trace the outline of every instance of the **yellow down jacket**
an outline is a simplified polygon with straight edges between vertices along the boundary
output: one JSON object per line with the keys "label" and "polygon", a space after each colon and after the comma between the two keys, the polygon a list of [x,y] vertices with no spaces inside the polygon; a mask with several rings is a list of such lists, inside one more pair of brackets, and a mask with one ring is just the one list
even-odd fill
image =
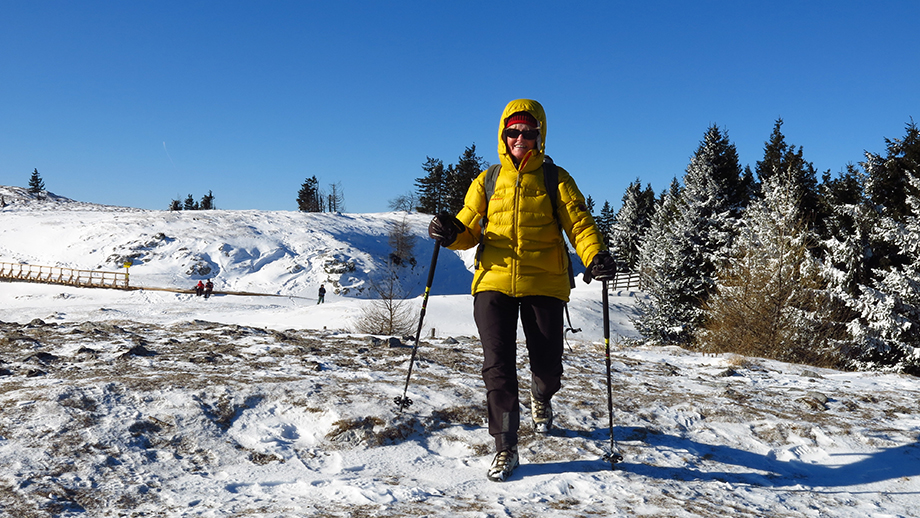
{"label": "yellow down jacket", "polygon": [[[543,173],[546,133],[546,119],[543,107],[537,101],[522,99],[509,102],[500,119],[498,148],[501,168],[496,180],[494,193],[488,205],[488,215],[485,235],[481,237],[481,223],[486,207],[484,182],[486,175],[485,170],[473,181],[465,197],[464,205],[457,217],[467,228],[449,248],[457,250],[467,249],[477,246],[483,237],[483,247],[472,284],[472,292],[497,291],[513,297],[538,295],[549,296],[569,301],[570,288],[564,244],[544,182]],[[584,197],[567,171],[558,166],[558,219],[583,264],[588,265],[596,253],[606,249],[601,235],[586,206]],[[541,136],[535,149],[521,161],[520,168],[514,165],[502,135],[507,118],[519,111],[527,111],[539,121]]]}

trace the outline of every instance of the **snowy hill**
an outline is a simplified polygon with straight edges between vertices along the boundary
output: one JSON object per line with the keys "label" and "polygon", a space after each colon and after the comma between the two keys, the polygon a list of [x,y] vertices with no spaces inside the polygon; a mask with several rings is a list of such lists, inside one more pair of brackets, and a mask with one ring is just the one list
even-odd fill
{"label": "snowy hill", "polygon": [[[417,214],[387,214],[353,215],[289,212],[233,211],[164,211],[112,210],[108,207],[74,203],[30,201],[5,207],[0,240],[0,260],[83,269],[119,270],[127,259],[131,260],[134,285],[189,288],[199,279],[213,279],[219,289],[312,297],[320,283],[331,283],[336,294],[366,296],[367,283],[380,275],[387,266],[390,250],[388,235],[392,225],[405,219],[418,236],[426,227],[428,218]],[[423,269],[408,265],[399,270],[415,294],[419,293],[418,281],[424,274]],[[458,259],[449,257],[442,269],[464,268]],[[418,247],[417,253],[430,257],[430,247]]]}
{"label": "snowy hill", "polygon": [[[404,516],[659,516],[914,517],[920,490],[920,391],[916,378],[895,374],[847,373],[734,356],[704,356],[675,348],[643,347],[627,339],[637,335],[629,322],[638,293],[612,296],[613,430],[608,420],[598,283],[578,285],[570,305],[574,325],[584,330],[568,334],[563,390],[553,400],[559,428],[548,437],[535,436],[525,422],[521,431],[522,464],[507,483],[488,482],[484,474],[492,455],[485,425],[480,352],[471,313],[469,254],[441,251],[423,337],[408,393],[415,404],[400,414],[392,400],[403,392],[411,349],[401,342],[349,332],[368,300],[368,285],[388,267],[390,249],[386,235],[405,214],[313,214],[249,211],[162,212],[100,206],[61,198],[11,200],[18,189],[0,187],[0,261],[116,270],[130,257],[133,286],[190,288],[197,279],[215,277],[218,289],[268,293],[274,296],[216,296],[207,301],[189,294],[150,290],[128,291],[0,282],[0,516],[36,517],[131,516],[197,517]],[[409,215],[407,223],[418,238],[415,266],[401,266],[400,275],[418,308],[432,248],[425,234],[428,216]],[[626,458],[614,470],[601,459],[614,439]],[[333,287],[322,306],[313,298],[320,282]],[[520,377],[526,380],[526,349],[519,347]]]}
{"label": "snowy hill", "polygon": [[[362,300],[373,296],[370,286],[388,275],[392,248],[388,237],[394,225],[405,223],[416,239],[412,260],[394,267],[409,298],[422,296],[434,245],[427,236],[428,215],[399,213],[359,214],[308,213],[281,211],[151,211],[89,204],[51,195],[43,200],[32,199],[22,188],[0,187],[0,193],[20,194],[18,201],[0,209],[0,261],[91,270],[122,271],[125,259],[131,259],[131,286],[190,289],[201,279],[213,279],[217,291],[248,292],[283,296],[272,299],[225,297],[199,308],[191,296],[150,291],[106,294],[77,289],[68,301],[111,299],[121,317],[149,321],[152,312],[160,322],[207,317],[226,322],[237,322],[233,315],[240,311],[243,315],[238,324],[348,329],[360,311]],[[461,334],[473,334],[470,291],[473,251],[455,252],[446,250],[439,255],[426,329],[431,327]],[[579,283],[572,300],[573,324],[593,339],[601,338],[598,283],[589,286]],[[610,300],[618,315],[612,322],[614,335],[636,336],[629,319],[635,298],[626,293]],[[321,283],[328,289],[325,307],[305,309],[314,298]],[[63,304],[70,312],[59,311],[56,319],[79,319],[94,318],[84,312],[73,313],[78,306]],[[45,308],[58,308],[60,299],[34,301]],[[28,292],[47,290],[57,295],[62,289],[30,286]],[[163,306],[163,311],[148,311],[151,303]],[[50,315],[46,310],[37,316],[44,318]],[[466,318],[458,321],[457,310]],[[258,321],[250,320],[255,311]]]}

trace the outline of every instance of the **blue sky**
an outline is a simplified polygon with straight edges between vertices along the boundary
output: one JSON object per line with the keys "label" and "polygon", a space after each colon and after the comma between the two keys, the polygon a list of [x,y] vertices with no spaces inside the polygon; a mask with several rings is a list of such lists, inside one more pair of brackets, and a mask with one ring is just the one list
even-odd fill
{"label": "blue sky", "polygon": [[727,132],[744,165],[754,167],[778,117],[788,144],[802,147],[805,159],[832,175],[863,159],[863,151],[885,152],[885,138],[901,138],[911,118],[920,119],[920,1],[696,1],[692,2],[316,1],[149,1],[73,2],[0,0],[0,184],[24,186],[36,167],[51,192],[82,201],[164,210],[172,199],[213,192],[218,209],[296,210],[296,193],[305,179],[316,175],[323,188],[340,183],[348,212],[386,212],[390,200],[412,190],[428,156],[453,164],[471,143],[486,161],[497,162],[497,121],[506,102],[518,98],[537,98],[547,110],[547,153],[572,173],[584,193],[618,208],[626,186],[637,178],[661,193],[674,177],[681,178],[706,129],[714,123]]}

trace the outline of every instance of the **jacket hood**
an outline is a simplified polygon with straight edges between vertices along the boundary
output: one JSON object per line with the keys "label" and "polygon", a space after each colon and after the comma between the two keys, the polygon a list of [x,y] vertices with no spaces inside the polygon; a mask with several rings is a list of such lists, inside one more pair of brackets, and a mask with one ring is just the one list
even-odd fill
{"label": "jacket hood", "polygon": [[532,155],[528,158],[521,171],[526,172],[535,170],[542,166],[545,152],[546,130],[546,117],[544,109],[540,103],[534,100],[526,99],[518,99],[508,103],[501,116],[498,137],[498,152],[501,164],[512,169],[516,169],[503,137],[503,133],[507,119],[515,113],[525,111],[531,114],[539,123],[540,137]]}

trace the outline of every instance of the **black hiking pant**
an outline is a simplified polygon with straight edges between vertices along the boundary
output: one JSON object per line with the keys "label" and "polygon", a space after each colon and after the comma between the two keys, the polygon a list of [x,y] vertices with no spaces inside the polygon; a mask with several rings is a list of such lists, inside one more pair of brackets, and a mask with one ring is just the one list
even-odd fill
{"label": "black hiking pant", "polygon": [[519,316],[526,340],[531,372],[531,397],[547,402],[561,387],[564,330],[563,325],[564,301],[549,296],[532,296],[516,298],[497,292],[478,292],[474,298],[474,316],[482,343],[484,358],[482,373],[487,392],[489,432],[495,440],[497,451],[505,450],[517,444],[517,434],[520,422],[519,388],[516,367],[516,334]]}

